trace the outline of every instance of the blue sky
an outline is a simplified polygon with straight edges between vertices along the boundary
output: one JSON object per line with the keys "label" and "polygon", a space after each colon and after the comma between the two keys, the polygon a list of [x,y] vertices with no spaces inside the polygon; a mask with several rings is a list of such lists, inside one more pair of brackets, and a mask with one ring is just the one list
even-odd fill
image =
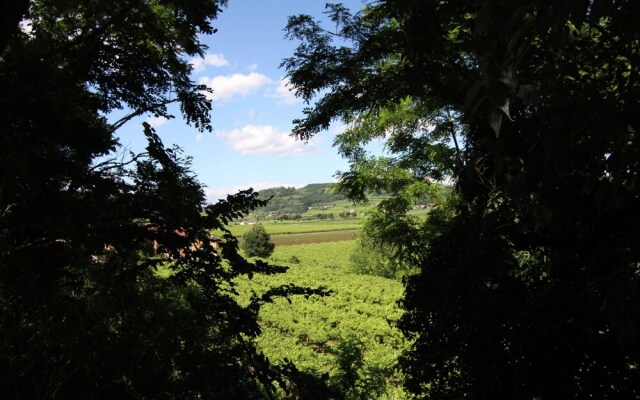
{"label": "blue sky", "polygon": [[[309,183],[331,182],[336,171],[349,169],[347,164],[332,146],[333,136],[343,128],[338,122],[327,132],[322,133],[306,144],[289,137],[293,120],[302,116],[303,103],[286,90],[285,71],[278,68],[283,59],[292,55],[298,43],[283,38],[288,15],[305,13],[322,19],[325,1],[317,0],[230,0],[228,6],[214,23],[219,32],[201,39],[208,47],[206,58],[193,60],[193,80],[214,88],[212,118],[214,129],[213,133],[201,133],[185,124],[176,110],[176,119],[165,120],[146,116],[130,122],[118,131],[121,144],[134,151],[140,151],[144,145],[141,123],[146,120],[154,126],[166,145],[176,144],[184,149],[185,154],[193,157],[193,169],[204,186],[210,201],[249,187],[258,190],[275,186],[302,186]],[[342,2],[356,11],[363,7],[363,0],[348,0]]]}

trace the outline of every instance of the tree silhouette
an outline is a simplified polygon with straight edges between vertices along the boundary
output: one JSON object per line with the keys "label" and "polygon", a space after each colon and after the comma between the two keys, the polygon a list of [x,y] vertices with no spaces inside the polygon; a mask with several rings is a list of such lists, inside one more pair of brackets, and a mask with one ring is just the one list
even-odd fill
{"label": "tree silhouette", "polygon": [[[640,79],[639,25],[632,22],[640,10],[637,2],[499,1],[495,0],[448,2],[413,0],[384,0],[371,3],[365,11],[353,15],[342,5],[329,5],[328,14],[337,28],[331,32],[308,15],[291,17],[287,30],[290,38],[303,41],[292,57],[282,62],[299,96],[314,103],[296,123],[294,133],[305,140],[339,120],[347,125],[347,132],[336,140],[340,150],[351,161],[351,170],[340,175],[342,187],[356,200],[363,199],[367,190],[390,190],[395,199],[386,206],[377,229],[421,273],[408,279],[400,328],[415,341],[401,359],[408,389],[427,398],[637,398],[640,394],[640,319],[640,248],[638,161]],[[413,222],[407,212],[410,200],[425,193],[430,181],[448,176],[456,186],[450,204],[431,213],[425,225]],[[377,160],[365,152],[367,142],[386,137],[391,156]]]}
{"label": "tree silhouette", "polygon": [[[185,120],[199,130],[210,130],[209,105],[201,87],[189,80],[190,68],[185,57],[204,54],[198,35],[214,33],[212,21],[226,1],[61,1],[6,2],[0,34],[0,174],[0,391],[5,398],[241,398],[270,397],[275,383],[283,381],[279,374],[255,348],[251,339],[261,332],[256,320],[260,303],[271,300],[267,294],[242,307],[234,300],[236,276],[285,271],[283,267],[247,262],[238,253],[238,241],[224,228],[227,222],[263,204],[250,189],[208,206],[200,183],[196,180],[179,148],[166,147],[147,123],[141,130],[149,143],[144,154],[126,154],[118,143],[114,131],[137,115],[151,114],[169,118],[168,104],[177,103]],[[209,233],[213,229],[223,230],[220,254],[213,249]],[[271,292],[278,295],[314,293],[306,289],[289,287]],[[162,256],[153,257],[144,249],[152,240],[160,245]],[[123,110],[125,116],[113,124],[104,117],[114,110]],[[31,30],[19,29],[19,21],[29,21]]]}

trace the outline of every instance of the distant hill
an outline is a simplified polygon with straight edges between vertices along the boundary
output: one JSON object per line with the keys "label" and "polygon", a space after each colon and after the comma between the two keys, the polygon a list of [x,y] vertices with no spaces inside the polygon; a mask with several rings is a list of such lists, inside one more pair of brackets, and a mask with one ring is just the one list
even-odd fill
{"label": "distant hill", "polygon": [[344,195],[335,192],[333,183],[319,183],[317,184],[310,184],[301,188],[297,189],[293,187],[280,187],[265,189],[259,191],[259,199],[265,199],[272,198],[268,205],[260,210],[266,212],[299,213],[304,213],[310,209],[322,207],[346,199]]}
{"label": "distant hill", "polygon": [[[332,183],[320,183],[308,185],[298,189],[291,187],[276,187],[258,191],[260,199],[271,199],[268,205],[257,210],[253,215],[269,219],[317,219],[352,218],[364,215],[373,207],[391,196],[383,193],[367,193],[368,204],[355,204],[344,195],[336,192],[336,185]],[[427,204],[435,203],[429,196],[416,200],[413,213],[423,214],[427,212]],[[438,185],[443,196],[450,191],[450,186]]]}

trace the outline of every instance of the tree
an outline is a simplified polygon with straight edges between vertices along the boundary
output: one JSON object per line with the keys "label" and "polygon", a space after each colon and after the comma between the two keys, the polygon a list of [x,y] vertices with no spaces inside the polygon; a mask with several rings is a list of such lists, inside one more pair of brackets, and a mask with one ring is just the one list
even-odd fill
{"label": "tree", "polygon": [[[249,263],[238,254],[238,243],[224,225],[263,204],[250,189],[214,204],[206,205],[203,189],[190,170],[189,161],[178,148],[167,148],[148,124],[142,128],[149,145],[143,154],[125,154],[116,140],[115,131],[134,116],[148,113],[169,118],[168,104],[177,103],[184,119],[199,130],[210,129],[209,104],[202,87],[190,81],[187,57],[204,53],[197,35],[213,33],[212,21],[226,1],[183,0],[67,1],[32,0],[4,2],[0,43],[0,129],[0,327],[0,390],[6,398],[238,398],[270,397],[276,382],[283,382],[280,373],[256,349],[251,339],[260,333],[257,317],[259,306],[274,296],[314,292],[295,287],[277,288],[243,306],[234,301],[234,279],[241,275],[281,272],[285,269],[262,262]],[[208,231],[221,228],[220,254],[212,249]],[[156,240],[164,257],[148,257],[144,244]],[[110,124],[105,116],[115,109],[130,112],[119,121]],[[31,30],[20,28],[19,22],[30,22]]]}
{"label": "tree", "polygon": [[[328,31],[309,16],[292,17],[287,28],[289,37],[302,41],[295,54],[283,63],[299,96],[316,104],[306,109],[304,118],[296,121],[295,134],[306,140],[339,119],[350,128],[335,143],[351,162],[351,170],[340,175],[341,185],[354,199],[363,199],[367,190],[384,189],[394,193],[392,204],[384,206],[392,218],[381,221],[381,233],[399,225],[411,199],[429,189],[431,180],[449,176],[456,183],[452,206],[430,215],[426,225],[406,224],[409,235],[385,235],[421,272],[408,280],[403,304],[407,310],[399,326],[415,342],[401,360],[410,391],[431,398],[637,398],[640,394],[640,320],[634,317],[640,310],[640,251],[635,244],[640,237],[638,173],[640,74],[639,27],[631,21],[640,12],[638,3],[610,1],[587,2],[486,0],[453,2],[380,0],[353,16],[340,5],[329,5],[328,15],[338,28]],[[384,136],[394,157],[373,159],[363,151],[367,141]]]}
{"label": "tree", "polygon": [[251,229],[244,234],[243,238],[242,249],[247,257],[255,257],[266,258],[270,256],[273,252],[275,245],[271,242],[270,237],[261,223],[253,225]]}

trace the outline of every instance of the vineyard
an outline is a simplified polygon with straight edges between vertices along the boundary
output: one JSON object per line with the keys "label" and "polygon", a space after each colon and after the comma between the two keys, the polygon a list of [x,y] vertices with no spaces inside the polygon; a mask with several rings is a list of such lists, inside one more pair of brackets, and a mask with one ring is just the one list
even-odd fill
{"label": "vineyard", "polygon": [[346,343],[356,343],[362,353],[363,363],[358,372],[360,388],[368,391],[367,398],[401,399],[405,397],[400,387],[401,378],[394,369],[396,357],[407,345],[401,334],[393,325],[402,312],[396,304],[402,293],[402,286],[399,282],[378,277],[360,275],[352,273],[349,259],[355,245],[354,241],[307,244],[277,247],[269,261],[291,267],[286,274],[271,276],[257,276],[250,280],[245,280],[239,285],[243,301],[248,301],[251,293],[259,294],[274,286],[291,283],[303,286],[316,287],[324,286],[332,292],[328,297],[292,298],[290,303],[284,298],[262,307],[260,321],[263,331],[258,340],[258,346],[274,363],[282,363],[290,359],[300,370],[319,376],[327,373],[329,381],[334,380],[339,372],[336,364],[340,346]]}
{"label": "vineyard", "polygon": [[[398,303],[404,289],[399,281],[376,276],[359,274],[352,258],[357,246],[356,239],[362,227],[362,218],[342,218],[293,221],[266,220],[262,222],[276,247],[268,262],[289,267],[287,273],[267,276],[260,275],[238,281],[239,302],[247,304],[253,294],[259,296],[271,288],[289,284],[313,288],[323,287],[330,291],[329,296],[294,297],[277,299],[261,308],[259,321],[263,331],[256,341],[257,346],[273,363],[281,365],[291,362],[302,372],[323,380],[329,386],[347,398],[388,399],[406,399],[402,386],[403,379],[396,367],[397,358],[409,344],[394,325],[402,313]],[[242,241],[242,235],[254,225],[236,223],[228,228]],[[353,369],[349,389],[341,384],[345,375],[345,365]],[[350,358],[346,364],[345,353]]]}

